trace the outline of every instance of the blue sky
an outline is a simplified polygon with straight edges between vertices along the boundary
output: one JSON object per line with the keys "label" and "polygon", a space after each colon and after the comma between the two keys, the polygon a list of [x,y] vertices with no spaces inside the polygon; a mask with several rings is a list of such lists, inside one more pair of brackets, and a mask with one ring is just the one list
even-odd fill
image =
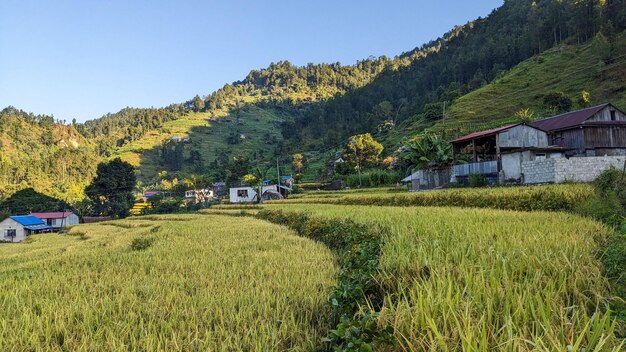
{"label": "blue sky", "polygon": [[206,95],[228,83],[242,79],[250,70],[265,67],[272,62],[287,60],[298,65],[325,62],[353,63],[369,56],[395,56],[440,36],[454,26],[488,14],[504,0],[374,1],[329,1],[249,1],[229,0],[217,1],[105,0],[59,1],[0,0],[0,108],[10,105],[36,113],[52,114],[58,119],[85,121],[125,107],[157,107],[187,100],[197,94]]}

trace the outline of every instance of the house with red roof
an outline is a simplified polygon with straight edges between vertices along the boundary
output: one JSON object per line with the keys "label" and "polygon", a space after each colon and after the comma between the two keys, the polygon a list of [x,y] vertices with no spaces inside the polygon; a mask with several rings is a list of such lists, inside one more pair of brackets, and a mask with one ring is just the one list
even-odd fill
{"label": "house with red roof", "polygon": [[571,156],[621,156],[626,155],[626,113],[609,103],[604,104],[547,118],[533,122],[529,125],[547,132],[550,144],[570,149],[572,151]]}
{"label": "house with red roof", "polygon": [[51,212],[33,213],[29,214],[42,220],[54,230],[60,230],[61,228],[74,225],[79,224],[79,217],[72,212],[68,211],[62,212]]}
{"label": "house with red roof", "polygon": [[621,157],[626,156],[626,113],[608,103],[567,113],[527,123],[513,124],[494,129],[477,132],[452,140],[455,164],[452,168],[452,181],[467,183],[471,174],[484,175],[492,183],[514,182],[519,183],[542,183],[572,181],[591,181],[607,168],[618,166],[624,163]]}
{"label": "house with red roof", "polygon": [[567,148],[563,147],[550,145],[547,131],[524,123],[518,123],[494,129],[473,133],[451,141],[456,164],[452,167],[452,174],[456,182],[466,183],[470,175],[475,174],[483,175],[493,183],[501,183],[507,180],[519,182],[522,175],[521,166],[523,162],[540,159],[562,157]]}

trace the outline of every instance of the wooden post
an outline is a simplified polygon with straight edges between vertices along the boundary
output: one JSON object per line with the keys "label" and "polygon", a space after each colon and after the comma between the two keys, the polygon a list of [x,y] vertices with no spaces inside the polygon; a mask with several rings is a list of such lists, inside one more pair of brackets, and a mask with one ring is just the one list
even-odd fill
{"label": "wooden post", "polygon": [[473,162],[477,162],[476,146],[475,139],[472,140],[473,156]]}
{"label": "wooden post", "polygon": [[501,160],[500,141],[499,134],[496,134],[496,155],[497,167],[497,171],[500,172],[501,170]]}

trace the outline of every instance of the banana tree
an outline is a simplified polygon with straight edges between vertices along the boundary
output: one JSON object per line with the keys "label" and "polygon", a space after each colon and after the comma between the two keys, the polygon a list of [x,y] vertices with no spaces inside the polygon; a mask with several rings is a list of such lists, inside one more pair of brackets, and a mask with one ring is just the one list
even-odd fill
{"label": "banana tree", "polygon": [[430,167],[450,165],[453,161],[452,145],[448,142],[444,136],[433,133],[426,133],[428,134],[419,135],[412,139],[404,143],[400,157],[411,169],[418,169]]}

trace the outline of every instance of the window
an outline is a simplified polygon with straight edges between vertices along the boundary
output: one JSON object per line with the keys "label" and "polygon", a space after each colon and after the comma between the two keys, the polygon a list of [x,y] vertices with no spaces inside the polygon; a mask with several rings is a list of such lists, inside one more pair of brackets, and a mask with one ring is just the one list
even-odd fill
{"label": "window", "polygon": [[237,197],[242,198],[248,198],[248,190],[238,190],[237,193]]}
{"label": "window", "polygon": [[612,121],[616,121],[616,112],[615,110],[611,110],[610,113],[611,122]]}
{"label": "window", "polygon": [[6,237],[12,237],[12,238],[16,237],[16,229],[8,229],[6,232]]}

